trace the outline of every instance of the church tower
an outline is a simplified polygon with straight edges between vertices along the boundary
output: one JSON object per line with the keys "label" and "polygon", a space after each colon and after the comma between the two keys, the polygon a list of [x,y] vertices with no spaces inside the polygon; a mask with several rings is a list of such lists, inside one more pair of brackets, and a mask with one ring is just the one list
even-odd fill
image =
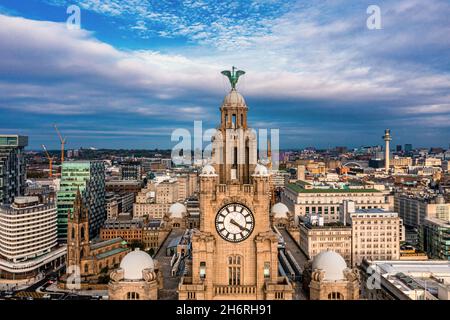
{"label": "church tower", "polygon": [[273,299],[290,300],[293,295],[293,287],[287,278],[278,276],[278,238],[270,227],[269,210],[271,196],[269,172],[266,167],[257,163],[257,146],[256,133],[248,127],[247,118],[248,108],[242,95],[237,92],[236,85],[238,78],[246,72],[233,70],[221,72],[228,77],[232,87],[230,93],[226,96],[220,109],[221,115],[221,122],[216,134],[213,138],[213,163],[204,167],[200,175],[200,228],[192,235],[192,267],[189,274],[183,277],[179,286],[179,299],[202,300],[222,299],[227,300],[269,300]]}
{"label": "church tower", "polygon": [[72,268],[74,267],[80,267],[81,274],[83,274],[83,270],[81,270],[81,258],[84,256],[89,254],[89,236],[88,213],[88,209],[83,204],[82,197],[80,192],[78,189],[74,204],[74,208],[72,214],[69,209],[68,216],[68,228],[67,251],[67,266]]}

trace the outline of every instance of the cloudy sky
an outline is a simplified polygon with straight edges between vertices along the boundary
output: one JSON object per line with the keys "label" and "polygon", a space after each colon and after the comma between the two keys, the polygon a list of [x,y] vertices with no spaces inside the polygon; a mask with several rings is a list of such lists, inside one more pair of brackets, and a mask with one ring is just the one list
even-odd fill
{"label": "cloudy sky", "polygon": [[[219,120],[219,107],[230,86],[220,71],[235,65],[248,73],[239,80],[238,89],[245,97],[250,109],[249,120],[254,128],[280,129],[281,148],[314,146],[318,147],[374,145],[380,143],[384,128],[391,128],[394,144],[411,143],[415,146],[448,146],[450,142],[450,2],[446,0],[354,0],[303,0],[297,1],[275,0],[218,1],[214,0],[74,0],[70,1],[54,0],[0,0],[0,133],[17,133],[30,135],[30,148],[38,148],[43,142],[50,148],[58,148],[58,141],[52,126],[56,122],[67,137],[67,148],[87,147],[138,148],[169,148],[175,145],[169,137],[175,128],[184,128],[193,131],[193,120],[202,120],[204,129],[215,127]],[[367,7],[373,3],[381,9],[381,30],[367,29]],[[81,10],[81,29],[67,28],[67,6],[77,4]]]}

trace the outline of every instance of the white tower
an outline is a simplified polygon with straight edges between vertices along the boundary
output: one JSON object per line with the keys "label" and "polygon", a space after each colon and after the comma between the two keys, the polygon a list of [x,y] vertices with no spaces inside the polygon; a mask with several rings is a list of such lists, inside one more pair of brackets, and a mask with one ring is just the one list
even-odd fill
{"label": "white tower", "polygon": [[390,133],[390,129],[386,129],[385,131],[385,135],[381,138],[383,138],[385,142],[385,172],[387,173],[389,172],[390,160],[390,142],[392,139]]}

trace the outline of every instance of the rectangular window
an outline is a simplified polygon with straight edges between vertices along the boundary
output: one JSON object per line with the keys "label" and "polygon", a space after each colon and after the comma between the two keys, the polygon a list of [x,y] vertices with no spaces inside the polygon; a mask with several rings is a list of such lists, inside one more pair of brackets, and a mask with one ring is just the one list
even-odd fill
{"label": "rectangular window", "polygon": [[200,277],[201,279],[205,279],[206,277],[206,262],[200,262]]}
{"label": "rectangular window", "polygon": [[264,265],[264,278],[266,279],[270,278],[270,262],[265,262]]}

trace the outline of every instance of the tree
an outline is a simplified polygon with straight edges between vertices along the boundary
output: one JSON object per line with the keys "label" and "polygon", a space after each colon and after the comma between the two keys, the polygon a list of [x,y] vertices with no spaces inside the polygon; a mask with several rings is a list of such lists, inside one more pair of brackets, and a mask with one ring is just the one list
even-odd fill
{"label": "tree", "polygon": [[98,277],[98,283],[101,284],[108,284],[110,280],[110,276],[108,275],[102,275]]}
{"label": "tree", "polygon": [[104,267],[100,270],[101,275],[102,274],[103,274],[107,273],[109,269],[108,266],[106,266]]}
{"label": "tree", "polygon": [[130,246],[132,249],[133,251],[136,248],[138,248],[142,250],[146,247],[145,246],[143,242],[136,240],[134,240],[130,242]]}

